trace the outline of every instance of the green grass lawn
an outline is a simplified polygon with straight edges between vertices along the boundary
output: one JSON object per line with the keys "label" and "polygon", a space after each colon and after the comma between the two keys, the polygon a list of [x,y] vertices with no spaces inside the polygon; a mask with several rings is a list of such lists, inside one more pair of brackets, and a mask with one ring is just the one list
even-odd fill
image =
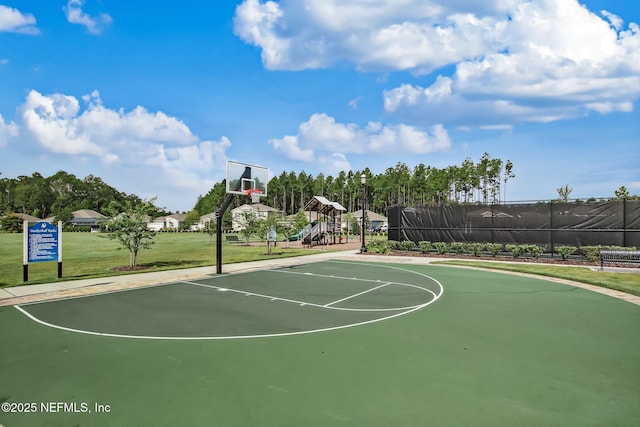
{"label": "green grass lawn", "polygon": [[515,272],[534,274],[571,280],[620,291],[634,295],[640,296],[640,274],[628,273],[621,273],[594,271],[586,267],[574,267],[554,265],[536,265],[521,263],[507,263],[458,260],[454,261],[448,261],[436,262],[443,264],[487,268],[491,269]]}
{"label": "green grass lawn", "polygon": [[[88,233],[66,233],[62,236],[63,254],[63,280],[108,276],[119,274],[128,274],[132,272],[117,272],[117,267],[129,266],[129,252],[115,241],[109,240],[104,234]],[[151,249],[141,250],[138,257],[138,264],[147,267],[144,272],[215,265],[216,248],[215,239],[204,233],[161,233],[156,236],[155,243]],[[29,264],[29,282],[23,282],[23,239],[21,234],[0,233],[0,287],[57,281],[57,262],[45,262]],[[223,260],[225,264],[281,257],[290,257],[317,253],[321,250],[287,247],[286,242],[278,242],[278,246],[272,250],[272,254],[268,256],[266,246],[248,246],[241,244],[223,244]]]}

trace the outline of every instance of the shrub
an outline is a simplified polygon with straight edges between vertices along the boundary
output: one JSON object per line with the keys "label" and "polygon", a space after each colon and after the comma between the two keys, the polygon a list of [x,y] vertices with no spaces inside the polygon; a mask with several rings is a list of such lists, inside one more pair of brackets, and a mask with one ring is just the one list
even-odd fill
{"label": "shrub", "polygon": [[445,242],[435,242],[434,244],[433,242],[433,247],[436,249],[437,253],[442,255],[447,253],[449,249],[449,244]]}
{"label": "shrub", "polygon": [[466,249],[466,244],[461,242],[452,242],[449,247],[449,248],[457,254],[464,254],[464,253]]}
{"label": "shrub", "polygon": [[404,251],[412,251],[416,246],[415,242],[411,241],[404,241],[400,242],[400,249]]}
{"label": "shrub", "polygon": [[399,250],[400,248],[400,242],[393,240],[388,240],[387,243],[389,249],[392,250]]}
{"label": "shrub", "polygon": [[503,245],[499,243],[489,243],[485,245],[486,249],[495,257],[502,251]]}
{"label": "shrub", "polygon": [[475,256],[478,257],[484,249],[486,244],[477,242],[475,243],[468,243],[467,246],[467,250]]}
{"label": "shrub", "polygon": [[527,251],[526,245],[511,244],[507,244],[506,247],[507,251],[511,252],[513,258],[518,258]]}
{"label": "shrub", "polygon": [[421,241],[417,243],[421,253],[425,254],[429,253],[430,250],[432,246],[430,241]]}
{"label": "shrub", "polygon": [[579,248],[581,253],[590,261],[594,262],[599,260],[600,258],[600,254],[601,246],[582,246]]}
{"label": "shrub", "polygon": [[568,258],[567,257],[575,253],[575,252],[577,248],[572,246],[558,246],[554,248],[556,252],[561,255],[563,261],[564,261]]}
{"label": "shrub", "polygon": [[389,243],[388,241],[382,240],[374,240],[370,242],[369,242],[366,247],[367,248],[367,252],[378,254],[387,254],[390,252]]}
{"label": "shrub", "polygon": [[538,259],[543,252],[544,252],[545,248],[538,245],[532,244],[528,245],[526,245],[526,251],[530,254],[536,259]]}

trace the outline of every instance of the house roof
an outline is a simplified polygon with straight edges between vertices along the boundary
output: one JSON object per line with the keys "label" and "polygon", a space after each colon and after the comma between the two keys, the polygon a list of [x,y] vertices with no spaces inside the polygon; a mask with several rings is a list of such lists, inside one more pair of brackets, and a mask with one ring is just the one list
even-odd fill
{"label": "house roof", "polygon": [[215,212],[214,212],[200,216],[199,220],[202,221],[210,221],[216,219],[216,217],[217,217]]}
{"label": "house roof", "polygon": [[[389,219],[388,218],[384,216],[369,210],[366,210],[366,216],[369,221],[386,221]],[[362,217],[362,210],[357,211],[350,212],[353,217],[361,219]]]}
{"label": "house roof", "polygon": [[172,218],[178,221],[182,222],[185,220],[186,216],[186,214],[181,214],[178,213],[170,215],[166,218]]}
{"label": "house roof", "polygon": [[97,219],[106,218],[105,216],[93,210],[87,209],[81,209],[83,210],[78,210],[73,212],[74,219]]}
{"label": "house roof", "polygon": [[33,222],[38,222],[43,221],[42,219],[23,213],[8,213],[7,215],[3,216],[3,218],[9,216],[15,216],[20,218],[24,221]]}

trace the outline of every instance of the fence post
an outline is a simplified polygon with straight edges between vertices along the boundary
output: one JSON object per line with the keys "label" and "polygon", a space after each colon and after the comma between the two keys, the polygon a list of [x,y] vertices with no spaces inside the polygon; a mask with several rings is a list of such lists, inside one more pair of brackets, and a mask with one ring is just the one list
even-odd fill
{"label": "fence post", "polygon": [[550,208],[550,216],[549,220],[550,234],[550,243],[551,249],[550,247],[552,258],[555,251],[554,244],[554,239],[553,214],[553,201],[549,202]]}
{"label": "fence post", "polygon": [[623,227],[623,245],[621,246],[626,247],[627,245],[627,241],[626,237],[627,233],[626,209],[626,197],[623,197],[622,202],[622,207]]}
{"label": "fence post", "polygon": [[494,244],[495,242],[495,234],[494,215],[495,217],[494,210],[494,203],[491,203],[491,244]]}

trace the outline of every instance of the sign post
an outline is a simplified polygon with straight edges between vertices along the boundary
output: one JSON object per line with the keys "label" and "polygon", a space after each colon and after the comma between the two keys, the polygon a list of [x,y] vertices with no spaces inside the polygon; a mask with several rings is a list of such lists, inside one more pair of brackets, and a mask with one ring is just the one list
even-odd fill
{"label": "sign post", "polygon": [[44,222],[30,223],[26,221],[23,224],[23,281],[28,281],[28,263],[57,261],[58,265],[57,272],[57,278],[62,278],[62,221],[58,222],[57,226],[48,222]]}

